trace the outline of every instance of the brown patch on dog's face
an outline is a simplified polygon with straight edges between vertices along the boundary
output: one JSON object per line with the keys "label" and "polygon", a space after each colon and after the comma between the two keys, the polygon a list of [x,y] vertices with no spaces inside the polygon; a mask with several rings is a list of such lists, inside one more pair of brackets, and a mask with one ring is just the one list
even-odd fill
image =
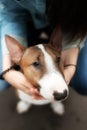
{"label": "brown patch on dog's face", "polygon": [[50,57],[51,56],[55,66],[58,71],[60,71],[63,76],[64,76],[63,72],[64,70],[64,66],[63,62],[61,58],[61,53],[55,48],[50,44],[44,44],[44,46],[45,48],[48,53],[49,55],[50,53]]}
{"label": "brown patch on dog's face", "polygon": [[26,77],[33,85],[37,87],[38,86],[37,82],[43,75],[46,71],[46,68],[44,60],[44,56],[41,50],[36,46],[35,47],[31,47],[27,49],[26,50],[24,53],[24,54],[21,59],[20,62],[20,66],[23,72]]}

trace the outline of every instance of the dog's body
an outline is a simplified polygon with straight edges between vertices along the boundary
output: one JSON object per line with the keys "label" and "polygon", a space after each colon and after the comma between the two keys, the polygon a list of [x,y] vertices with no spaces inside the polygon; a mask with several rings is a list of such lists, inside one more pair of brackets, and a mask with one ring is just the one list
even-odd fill
{"label": "dog's body", "polygon": [[6,42],[13,62],[19,65],[26,78],[36,87],[40,94],[40,95],[44,97],[43,99],[39,100],[32,99],[32,97],[31,96],[26,94],[20,90],[16,90],[18,91],[18,96],[20,100],[17,105],[17,111],[20,113],[26,112],[32,104],[41,105],[49,103],[51,103],[51,106],[55,112],[59,114],[63,114],[64,112],[64,107],[62,103],[60,102],[63,100],[67,97],[68,93],[68,88],[66,83],[64,79],[63,70],[63,68],[64,70],[62,61],[60,58],[60,53],[55,50],[57,49],[51,46],[53,45],[49,44],[46,44],[42,45],[42,44],[31,47],[26,49],[14,39],[8,36],[6,36]]}

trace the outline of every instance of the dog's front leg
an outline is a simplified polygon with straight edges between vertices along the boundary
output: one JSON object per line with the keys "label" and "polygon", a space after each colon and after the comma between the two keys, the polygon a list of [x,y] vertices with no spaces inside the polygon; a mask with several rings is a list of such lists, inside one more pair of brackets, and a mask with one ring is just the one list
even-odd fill
{"label": "dog's front leg", "polygon": [[59,115],[63,115],[65,111],[64,108],[64,106],[62,102],[55,101],[51,103],[51,106],[54,112]]}
{"label": "dog's front leg", "polygon": [[28,110],[31,106],[32,105],[28,103],[21,100],[17,103],[17,105],[16,109],[19,114],[21,114],[27,112]]}

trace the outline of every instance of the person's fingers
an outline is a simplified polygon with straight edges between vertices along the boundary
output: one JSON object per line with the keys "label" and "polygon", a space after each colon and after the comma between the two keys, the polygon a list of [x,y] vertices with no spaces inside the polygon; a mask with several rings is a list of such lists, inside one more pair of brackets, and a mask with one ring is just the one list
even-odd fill
{"label": "person's fingers", "polygon": [[18,88],[27,94],[32,95],[33,95],[34,91],[34,89],[30,86],[31,87],[28,86],[22,85]]}
{"label": "person's fingers", "polygon": [[24,86],[20,87],[20,89],[21,90],[27,94],[33,97],[31,98],[33,99],[37,99],[38,100],[43,99],[43,98],[36,89],[31,87],[29,89],[29,85],[28,87]]}
{"label": "person's fingers", "polygon": [[70,67],[66,67],[68,68],[64,69],[64,74],[65,80],[67,84],[68,86],[75,72],[75,68]]}

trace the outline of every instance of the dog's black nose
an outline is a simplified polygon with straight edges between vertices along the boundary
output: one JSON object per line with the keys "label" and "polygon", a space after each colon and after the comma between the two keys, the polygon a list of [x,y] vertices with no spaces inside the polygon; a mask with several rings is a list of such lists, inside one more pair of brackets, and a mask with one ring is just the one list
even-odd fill
{"label": "dog's black nose", "polygon": [[58,93],[56,90],[53,94],[54,98],[56,100],[62,100],[66,98],[67,96],[67,90],[63,90],[65,91],[62,93]]}

